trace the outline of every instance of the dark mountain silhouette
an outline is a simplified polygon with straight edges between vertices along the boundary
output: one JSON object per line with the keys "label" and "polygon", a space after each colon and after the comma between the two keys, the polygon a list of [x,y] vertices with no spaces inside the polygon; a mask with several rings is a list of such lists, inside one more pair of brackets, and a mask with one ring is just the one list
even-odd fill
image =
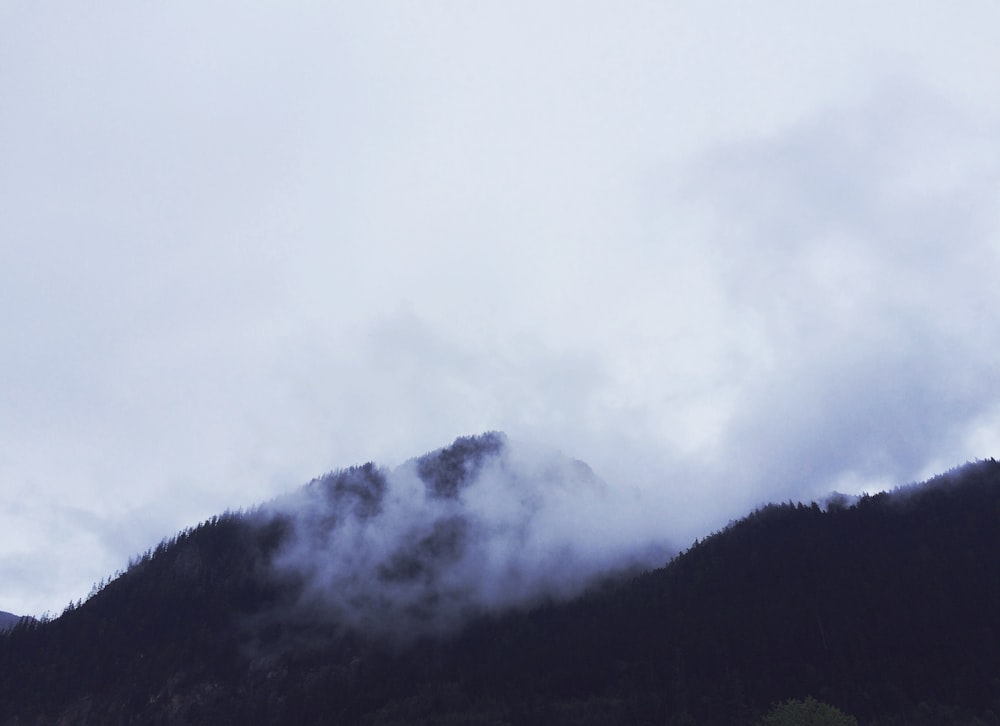
{"label": "dark mountain silhouette", "polygon": [[5,630],[12,627],[20,620],[20,616],[4,611],[0,611],[0,630]]}
{"label": "dark mountain silhouette", "polygon": [[[582,590],[528,590],[521,601],[478,599],[480,585],[459,562],[493,553],[474,544],[487,523],[455,504],[483,485],[504,487],[489,471],[517,474],[528,470],[501,458],[505,439],[492,435],[468,439],[403,466],[420,482],[432,518],[422,526],[401,527],[383,550],[374,548],[364,523],[391,515],[399,475],[364,466],[323,477],[293,496],[249,512],[224,514],[167,540],[85,601],[47,622],[21,622],[0,639],[0,724],[452,723],[752,724],[778,702],[828,703],[868,724],[996,724],[1000,713],[1000,463],[979,461],[922,484],[846,503],[770,505],[695,544],[664,566],[636,574],[624,554],[617,562],[625,569],[600,567],[574,582]],[[294,566],[296,553],[325,527],[343,533],[321,545],[351,546],[372,565],[367,584],[355,586],[322,568]],[[593,475],[580,463],[545,464],[587,496]],[[395,620],[417,630],[404,639],[381,619]],[[457,620],[454,628],[438,628],[442,609]],[[350,607],[377,614],[373,619],[351,615]],[[349,592],[332,600],[327,589]]]}

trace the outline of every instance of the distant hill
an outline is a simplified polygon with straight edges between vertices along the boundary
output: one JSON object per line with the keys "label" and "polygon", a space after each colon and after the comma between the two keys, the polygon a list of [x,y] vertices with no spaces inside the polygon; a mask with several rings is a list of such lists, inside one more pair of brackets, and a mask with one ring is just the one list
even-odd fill
{"label": "distant hill", "polygon": [[21,617],[5,611],[0,611],[0,630],[5,630],[12,627],[20,620]]}
{"label": "distant hill", "polygon": [[[970,464],[918,486],[862,498],[851,506],[771,505],[694,544],[667,564],[639,573],[626,566],[569,577],[583,556],[572,553],[546,571],[562,588],[546,596],[527,572],[525,598],[512,605],[487,588],[503,572],[489,563],[512,539],[487,539],[486,522],[458,504],[481,481],[489,494],[518,485],[481,472],[526,471],[499,457],[507,442],[492,435],[468,439],[405,465],[422,487],[409,493],[429,506],[427,526],[399,527],[399,538],[372,540],[364,522],[413,512],[393,509],[393,490],[406,482],[369,465],[328,475],[287,500],[249,512],[225,514],[183,532],[142,557],[89,600],[49,622],[23,624],[0,638],[0,724],[54,723],[247,724],[501,724],[751,724],[778,701],[812,697],[858,717],[865,724],[996,724],[1000,713],[1000,464],[992,460]],[[601,488],[584,464],[556,461],[548,473],[573,493],[596,496]],[[306,545],[331,548],[311,567],[290,567]],[[539,480],[514,491],[513,503],[545,483]],[[441,611],[459,617],[455,628],[442,628]],[[402,638],[385,619],[415,629]],[[344,595],[331,601],[328,587]]]}

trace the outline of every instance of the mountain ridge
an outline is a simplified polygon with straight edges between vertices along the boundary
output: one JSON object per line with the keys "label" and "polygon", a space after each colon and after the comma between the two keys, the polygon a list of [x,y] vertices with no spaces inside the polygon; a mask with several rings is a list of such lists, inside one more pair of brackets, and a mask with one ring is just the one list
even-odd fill
{"label": "mountain ridge", "polygon": [[[401,642],[321,613],[322,601],[302,600],[302,572],[268,567],[296,523],[265,508],[220,515],[161,544],[87,601],[50,622],[22,623],[0,639],[0,723],[323,723],[332,718],[345,723],[751,723],[778,700],[815,696],[875,724],[996,723],[1000,698],[1000,464],[987,460],[966,465],[928,482],[862,498],[850,506],[769,505],[694,543],[664,566],[599,578],[576,597],[526,601],[522,607],[478,611],[457,630],[427,630]],[[332,497],[362,523],[378,516],[368,485],[389,502],[376,467],[367,465],[313,480],[312,494]],[[478,464],[458,455],[445,467],[447,486],[425,482],[432,508],[484,482],[465,483]],[[402,469],[419,469],[419,456]]]}

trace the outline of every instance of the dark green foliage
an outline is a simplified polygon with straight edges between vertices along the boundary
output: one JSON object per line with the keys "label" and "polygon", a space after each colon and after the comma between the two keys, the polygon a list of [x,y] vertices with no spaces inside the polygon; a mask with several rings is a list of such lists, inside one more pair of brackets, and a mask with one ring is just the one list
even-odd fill
{"label": "dark green foliage", "polygon": [[[382,503],[387,487],[386,473],[370,462],[363,465],[329,473],[308,483],[303,490],[304,497],[296,496],[277,501],[279,509],[283,504],[300,508],[304,505],[302,498],[320,500],[309,502],[319,515],[328,516],[332,513],[337,517],[344,518],[352,516],[363,521],[376,515],[381,511]],[[322,523],[328,526],[336,525],[336,519]]]}
{"label": "dark green foliage", "polygon": [[[0,640],[0,724],[51,723],[246,724],[360,723],[365,724],[748,724],[812,704],[855,715],[865,724],[1000,724],[1000,495],[1000,464],[992,460],[971,464],[919,487],[863,498],[855,505],[823,511],[816,505],[771,505],[696,544],[663,568],[624,582],[612,582],[571,602],[477,619],[452,639],[422,639],[401,648],[316,620],[281,617],[297,596],[298,582],[275,579],[267,563],[287,534],[288,521],[256,513],[225,515],[181,534],[135,561],[128,571],[52,622],[22,622]],[[446,551],[464,536],[462,527],[448,525],[420,545]],[[398,563],[401,573],[420,564],[415,561]],[[351,501],[369,501],[347,488]]]}
{"label": "dark green foliage", "polygon": [[488,458],[497,454],[503,449],[506,439],[502,433],[490,432],[474,437],[461,437],[449,446],[416,459],[417,472],[421,479],[426,482],[432,495],[441,498],[454,498],[465,485],[473,480]]}
{"label": "dark green foliage", "polygon": [[775,706],[758,722],[759,726],[858,726],[857,719],[844,713],[832,706],[817,701],[810,696],[802,700],[789,700]]}
{"label": "dark green foliage", "polygon": [[16,710],[51,717],[69,706],[84,708],[84,704],[112,703],[131,710],[163,689],[171,690],[198,682],[207,673],[245,668],[240,650],[239,619],[279,595],[261,568],[280,539],[282,524],[279,520],[257,521],[255,515],[226,514],[183,532],[134,561],[126,572],[103,587],[81,606],[68,608],[62,616],[50,622],[20,624],[0,644],[0,716]]}

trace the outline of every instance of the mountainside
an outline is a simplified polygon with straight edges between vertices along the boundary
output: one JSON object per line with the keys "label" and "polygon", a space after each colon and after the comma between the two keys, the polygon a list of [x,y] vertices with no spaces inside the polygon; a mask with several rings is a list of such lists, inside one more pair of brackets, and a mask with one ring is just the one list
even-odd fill
{"label": "mountainside", "polygon": [[5,611],[0,611],[0,630],[4,630],[13,627],[20,619],[21,617]]}
{"label": "mountainside", "polygon": [[[1000,464],[992,460],[971,464],[922,485],[862,498],[852,506],[787,504],[766,507],[698,543],[660,568],[634,573],[655,548],[600,542],[598,549],[616,546],[615,558],[601,560],[558,535],[559,506],[573,507],[565,491],[600,497],[601,483],[581,462],[533,456],[530,466],[510,455],[500,434],[467,439],[387,473],[369,465],[319,478],[299,492],[248,513],[222,515],[165,541],[85,602],[49,622],[22,622],[0,639],[0,724],[439,723],[752,723],[777,701],[811,696],[854,714],[864,723],[997,723],[1000,710]],[[507,551],[519,541],[533,557],[566,550],[539,569]],[[549,480],[558,485],[525,510],[514,505]],[[507,518],[486,518],[487,505],[509,507]],[[502,576],[517,598],[488,587]],[[514,526],[527,515],[536,528]],[[416,498],[418,509],[395,500]],[[311,546],[321,557],[306,562]]]}

